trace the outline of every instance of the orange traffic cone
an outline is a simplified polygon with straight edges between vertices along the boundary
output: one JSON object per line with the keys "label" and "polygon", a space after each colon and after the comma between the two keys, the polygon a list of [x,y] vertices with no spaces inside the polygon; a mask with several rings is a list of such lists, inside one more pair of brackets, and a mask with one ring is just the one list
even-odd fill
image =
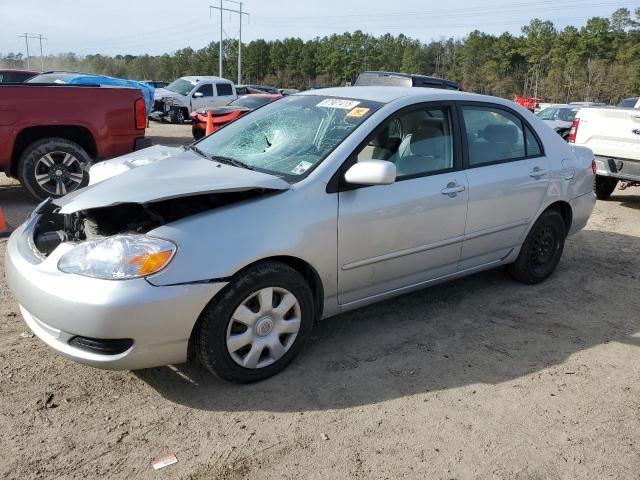
{"label": "orange traffic cone", "polygon": [[2,208],[0,208],[0,238],[9,236],[11,232],[8,229],[7,223],[6,223],[4,215]]}
{"label": "orange traffic cone", "polygon": [[210,135],[214,130],[213,117],[211,110],[207,112],[207,116],[206,133],[205,131],[206,136]]}

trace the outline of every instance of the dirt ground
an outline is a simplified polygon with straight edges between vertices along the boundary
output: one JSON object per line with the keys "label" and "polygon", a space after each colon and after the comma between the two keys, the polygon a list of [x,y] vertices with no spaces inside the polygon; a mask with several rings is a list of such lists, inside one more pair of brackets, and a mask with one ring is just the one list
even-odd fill
{"label": "dirt ground", "polygon": [[[197,366],[183,365],[132,372],[101,371],[68,362],[28,335],[17,306],[7,289],[0,263],[0,477],[13,479],[60,478],[256,479],[426,478],[431,479],[638,479],[640,474],[640,213],[640,188],[616,193],[609,202],[599,202],[587,229],[569,239],[558,272],[546,283],[532,288],[516,284],[500,269],[410,294],[319,323],[306,349],[282,374],[256,385],[237,386],[212,378]],[[151,458],[174,452],[179,462],[155,472],[150,465]],[[164,126],[149,132],[163,137],[187,129]],[[7,241],[0,240],[0,259]]]}

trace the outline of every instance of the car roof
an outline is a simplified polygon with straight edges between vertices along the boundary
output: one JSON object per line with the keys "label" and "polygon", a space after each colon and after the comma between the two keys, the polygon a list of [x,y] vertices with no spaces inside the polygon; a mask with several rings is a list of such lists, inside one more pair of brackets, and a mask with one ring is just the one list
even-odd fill
{"label": "car roof", "polygon": [[340,87],[312,90],[298,93],[294,95],[321,95],[335,97],[342,97],[365,101],[372,101],[384,103],[390,103],[401,98],[408,97],[421,98],[428,102],[432,96],[434,100],[474,99],[478,101],[490,101],[494,103],[505,103],[500,99],[454,90],[448,90],[436,88],[417,87],[374,86],[354,86],[352,87]]}
{"label": "car roof", "polygon": [[219,81],[229,83],[234,83],[222,77],[216,76],[185,76],[180,78],[182,78],[182,79],[190,82],[211,81]]}
{"label": "car roof", "polygon": [[1,68],[0,67],[0,72],[11,73],[22,73],[37,74],[41,73],[39,71],[35,71],[23,69],[22,69]]}

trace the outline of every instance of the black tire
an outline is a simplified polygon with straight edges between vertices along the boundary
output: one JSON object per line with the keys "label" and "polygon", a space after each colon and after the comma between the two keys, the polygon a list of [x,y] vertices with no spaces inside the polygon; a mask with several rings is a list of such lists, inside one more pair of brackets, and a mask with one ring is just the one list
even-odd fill
{"label": "black tire", "polygon": [[[51,137],[34,142],[25,148],[20,158],[18,166],[18,176],[21,182],[34,197],[41,200],[50,197],[57,198],[87,185],[89,181],[88,168],[92,165],[92,160],[88,153],[77,143],[63,138]],[[70,159],[71,163],[67,166],[64,159]],[[42,175],[48,175],[49,179],[44,181]]]}
{"label": "black tire", "polygon": [[192,133],[193,137],[196,141],[201,139],[205,136],[205,132],[204,130],[200,128],[196,128],[195,124],[192,128]]}
{"label": "black tire", "polygon": [[599,200],[607,200],[611,195],[615,189],[618,183],[618,179],[609,177],[605,177],[596,175],[594,179],[594,189],[596,196]]}
{"label": "black tire", "polygon": [[561,258],[567,234],[566,227],[562,215],[556,210],[546,210],[536,222],[529,233],[522,247],[516,262],[508,266],[508,271],[515,280],[527,284],[537,284],[547,279],[555,270]]}
{"label": "black tire", "polygon": [[[243,271],[212,300],[203,311],[194,329],[192,340],[192,348],[200,363],[212,373],[231,382],[248,383],[259,381],[275,375],[287,366],[299,352],[311,333],[314,321],[314,305],[311,291],[303,276],[290,267],[279,262],[271,261],[258,264]],[[242,366],[233,359],[227,347],[227,335],[234,312],[252,294],[268,287],[283,288],[294,295],[300,307],[300,328],[292,344],[283,356],[270,365],[253,369]]]}
{"label": "black tire", "polygon": [[175,108],[171,110],[170,115],[170,119],[172,123],[178,124],[182,124],[185,122],[186,118],[186,113],[184,108]]}

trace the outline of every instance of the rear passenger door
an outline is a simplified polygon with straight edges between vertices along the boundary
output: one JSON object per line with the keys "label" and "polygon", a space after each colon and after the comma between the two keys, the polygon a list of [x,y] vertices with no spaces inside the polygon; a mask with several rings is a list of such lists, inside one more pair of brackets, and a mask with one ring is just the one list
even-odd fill
{"label": "rear passenger door", "polygon": [[218,83],[215,85],[217,97],[216,100],[216,106],[222,106],[227,105],[238,97],[235,95],[234,87],[229,83],[224,83]]}
{"label": "rear passenger door", "polygon": [[504,106],[480,103],[461,103],[459,107],[461,124],[465,135],[465,169],[469,186],[469,202],[464,241],[459,269],[463,270],[499,261],[510,253],[512,249],[520,245],[527,230],[540,208],[547,191],[550,179],[550,163],[537,136],[527,122],[514,111]]}

